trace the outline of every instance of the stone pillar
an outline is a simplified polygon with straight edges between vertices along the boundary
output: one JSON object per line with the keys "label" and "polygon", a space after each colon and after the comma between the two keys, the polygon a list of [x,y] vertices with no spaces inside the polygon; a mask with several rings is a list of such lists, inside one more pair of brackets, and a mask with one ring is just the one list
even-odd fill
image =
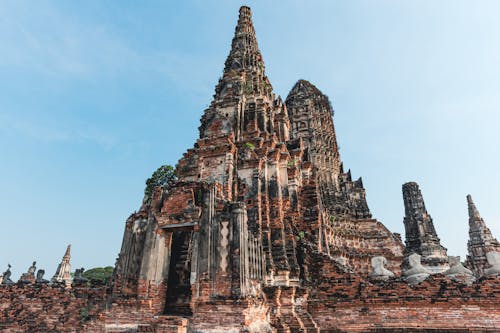
{"label": "stone pillar", "polygon": [[245,203],[237,202],[231,205],[232,242],[231,246],[233,285],[233,293],[238,296],[243,296],[247,295],[250,287],[249,274],[249,264],[248,260],[249,256],[248,249],[249,249],[248,242],[247,216]]}

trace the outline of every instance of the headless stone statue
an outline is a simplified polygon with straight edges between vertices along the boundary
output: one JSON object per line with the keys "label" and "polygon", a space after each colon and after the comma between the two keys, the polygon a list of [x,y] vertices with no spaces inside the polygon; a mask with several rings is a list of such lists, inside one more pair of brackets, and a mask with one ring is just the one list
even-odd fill
{"label": "headless stone statue", "polygon": [[382,256],[376,256],[371,259],[372,272],[369,275],[370,279],[377,280],[387,280],[392,277],[394,277],[394,273],[384,267],[387,262],[386,258]]}
{"label": "headless stone statue", "polygon": [[449,256],[449,263],[451,267],[446,271],[443,274],[450,277],[454,280],[470,284],[474,281],[474,276],[472,271],[463,266],[460,260],[460,256]]}
{"label": "headless stone statue", "polygon": [[14,282],[10,279],[11,275],[12,274],[10,270],[11,266],[12,265],[8,264],[8,269],[3,273],[2,278],[2,284],[5,285],[14,284]]}
{"label": "headless stone statue", "polygon": [[408,258],[408,262],[410,268],[403,271],[403,276],[405,280],[410,284],[417,284],[421,282],[427,278],[430,274],[429,270],[422,266],[421,261],[421,256],[416,253],[412,253]]}
{"label": "headless stone statue", "polygon": [[43,279],[44,273],[45,275],[45,270],[41,269],[39,269],[36,275],[36,283],[48,283],[49,281],[45,279]]}
{"label": "headless stone statue", "polygon": [[495,276],[496,275],[500,275],[500,252],[490,252],[486,253],[486,258],[488,262],[488,263],[491,267],[484,270],[484,274],[487,275],[491,275]]}

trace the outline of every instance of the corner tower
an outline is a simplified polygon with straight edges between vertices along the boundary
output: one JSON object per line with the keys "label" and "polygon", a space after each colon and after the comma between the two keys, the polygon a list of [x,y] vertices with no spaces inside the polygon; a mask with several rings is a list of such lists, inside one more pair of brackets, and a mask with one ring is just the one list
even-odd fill
{"label": "corner tower", "polygon": [[467,245],[468,252],[467,259],[467,265],[474,273],[478,278],[484,274],[484,270],[489,267],[486,257],[486,253],[491,252],[500,252],[500,245],[497,239],[494,238],[490,230],[481,216],[472,199],[471,195],[467,195],[468,210],[469,218],[469,239]]}
{"label": "corner tower", "polygon": [[414,253],[421,255],[422,264],[432,272],[437,273],[443,272],[449,268],[447,253],[447,249],[442,246],[435,230],[432,218],[428,213],[426,209],[422,194],[417,183],[413,182],[403,184],[403,195],[405,210],[404,224],[406,233],[406,239],[405,258]]}

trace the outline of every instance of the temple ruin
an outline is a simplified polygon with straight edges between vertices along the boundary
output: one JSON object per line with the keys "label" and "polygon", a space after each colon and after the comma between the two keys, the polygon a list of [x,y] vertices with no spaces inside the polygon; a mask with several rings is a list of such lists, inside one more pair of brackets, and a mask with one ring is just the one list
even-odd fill
{"label": "temple ruin", "polygon": [[[48,331],[75,332],[438,332],[497,332],[500,327],[500,279],[497,273],[500,248],[469,197],[469,254],[465,268],[457,257],[449,257],[437,234],[418,185],[412,182],[403,185],[405,243],[371,215],[366,199],[366,192],[361,178],[353,180],[350,170],[344,168],[339,152],[334,125],[334,114],[329,98],[310,82],[299,79],[284,101],[273,92],[257,42],[250,9],[244,5],[240,10],[230,51],[211,103],[202,115],[198,139],[176,164],[176,181],[155,188],[152,194],[145,197],[141,208],[127,219],[113,278],[109,286],[96,286],[90,281],[73,282],[73,288],[69,289],[69,248],[53,279],[65,284],[32,283],[22,287],[5,281],[0,288],[1,305],[0,328],[20,333],[34,322]],[[16,293],[29,295],[26,307],[11,296]],[[49,314],[55,312],[67,315],[56,319]],[[33,318],[15,324],[16,318]]]}

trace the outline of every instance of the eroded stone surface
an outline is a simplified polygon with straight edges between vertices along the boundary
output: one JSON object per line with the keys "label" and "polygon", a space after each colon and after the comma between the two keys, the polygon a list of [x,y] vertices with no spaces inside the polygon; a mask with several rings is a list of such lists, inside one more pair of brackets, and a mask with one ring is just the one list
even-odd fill
{"label": "eroded stone surface", "polygon": [[66,285],[68,288],[71,284],[71,267],[70,263],[71,255],[71,245],[68,245],[68,246],[60,264],[58,266],[56,272],[53,277],[52,276],[51,282],[56,283],[62,283]]}
{"label": "eroded stone surface", "polygon": [[387,262],[386,258],[381,256],[378,256],[371,259],[372,271],[369,276],[371,280],[386,280],[392,277],[394,277],[394,273],[384,267]]}
{"label": "eroded stone surface", "polygon": [[500,252],[500,244],[496,238],[494,238],[490,230],[486,225],[485,221],[480,215],[478,210],[472,199],[471,195],[467,195],[467,199],[469,216],[469,239],[467,245],[468,250],[467,261],[467,266],[472,269],[476,277],[480,277],[485,273],[485,269],[489,268],[491,264],[489,264],[486,255],[489,252]]}
{"label": "eroded stone surface", "polygon": [[[244,6],[240,11],[231,49],[212,101],[202,116],[198,139],[176,165],[177,180],[164,188],[157,187],[139,210],[127,219],[122,244],[110,286],[73,282],[72,288],[41,283],[0,287],[0,330],[15,332],[33,331],[92,332],[360,332],[404,331],[408,329],[455,331],[491,331],[500,326],[499,300],[500,278],[487,276],[467,285],[440,274],[433,275],[420,264],[420,256],[405,250],[399,235],[392,233],[371,215],[361,179],[353,180],[350,171],[344,172],[338,149],[333,121],[333,111],[328,98],[310,82],[299,80],[284,102],[273,92],[257,42],[249,8]],[[417,187],[412,186],[405,197],[407,234],[411,240],[408,247],[426,256],[426,264],[442,269],[446,251],[440,244]],[[69,246],[55,276],[69,285]],[[410,263],[400,278],[404,250]],[[376,281],[368,279],[373,269],[372,277],[384,277]]]}
{"label": "eroded stone surface", "polygon": [[449,269],[447,250],[441,245],[434,226],[433,221],[426,209],[422,194],[417,183],[410,182],[403,185],[403,194],[405,209],[404,225],[405,225],[406,238],[405,259],[409,258],[409,256],[415,253],[421,255],[422,264],[432,273],[441,273]]}
{"label": "eroded stone surface", "polygon": [[474,277],[472,271],[464,267],[461,262],[459,256],[449,256],[449,261],[451,268],[446,271],[443,274],[450,277],[455,280],[470,284],[474,281]]}
{"label": "eroded stone surface", "polygon": [[427,278],[432,272],[421,264],[421,257],[418,253],[413,253],[408,256],[408,264],[409,268],[403,271],[403,275],[405,280],[410,284],[417,284],[421,282]]}

